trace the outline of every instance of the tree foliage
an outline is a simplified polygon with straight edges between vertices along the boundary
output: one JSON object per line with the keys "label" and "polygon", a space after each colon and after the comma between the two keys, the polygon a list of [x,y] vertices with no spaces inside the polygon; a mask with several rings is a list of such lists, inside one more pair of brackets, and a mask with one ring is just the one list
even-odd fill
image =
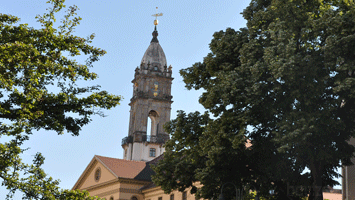
{"label": "tree foliage", "polygon": [[[64,0],[49,0],[51,6],[45,14],[36,17],[42,28],[36,29],[19,23],[19,18],[8,14],[0,14],[0,119],[0,136],[6,136],[10,140],[0,144],[0,176],[3,184],[9,191],[7,198],[11,199],[16,191],[21,191],[24,199],[92,199],[87,192],[61,190],[58,186],[59,182],[47,176],[41,168],[44,158],[39,152],[36,156],[32,164],[22,163],[20,155],[26,150],[21,148],[24,141],[28,140],[33,132],[41,129],[54,131],[61,135],[65,130],[75,136],[79,135],[80,128],[89,123],[92,115],[103,115],[101,109],[109,109],[118,105],[121,97],[100,90],[100,86],[78,86],[77,81],[82,80],[87,81],[96,79],[97,75],[89,70],[100,57],[107,52],[90,44],[94,38],[93,34],[84,39],[73,34],[75,28],[80,22],[81,18],[76,15],[77,6],[70,6],[57,28],[55,15],[65,7]],[[74,58],[79,55],[87,57],[85,64],[78,63]]]}
{"label": "tree foliage", "polygon": [[[166,165],[174,158],[174,165],[170,182],[186,180],[185,186],[191,186],[191,181],[199,180],[204,186],[196,192],[204,198],[216,197],[223,183],[232,182],[238,186],[247,186],[258,191],[261,196],[267,197],[269,188],[275,190],[279,199],[291,198],[289,193],[285,198],[288,191],[287,184],[300,189],[296,195],[300,197],[309,193],[312,200],[322,199],[322,187],[337,184],[332,178],[340,176],[335,171],[342,165],[349,165],[355,148],[346,142],[354,135],[354,93],[355,81],[354,77],[355,51],[355,4],[351,1],[324,0],[320,1],[296,0],[252,0],[249,6],[244,10],[243,15],[247,22],[247,28],[236,31],[229,29],[215,33],[210,45],[211,52],[204,59],[202,63],[196,63],[191,67],[180,71],[188,89],[205,89],[199,101],[213,116],[208,122],[194,125],[203,129],[196,140],[197,146],[188,148],[184,153],[176,150],[176,145],[186,143],[180,134],[188,135],[192,133],[187,124],[179,125],[178,121],[187,117],[180,113],[175,121],[171,122],[169,126],[177,126],[173,129],[168,128],[173,140],[166,144],[167,151],[162,162],[156,167],[157,177],[165,173],[159,165]],[[181,154],[185,157],[197,152],[199,156],[199,163],[193,165],[190,175],[195,178],[184,179],[184,175],[178,174]],[[176,185],[156,181],[166,192],[176,188]],[[243,147],[248,138],[253,146],[247,148]],[[309,173],[303,173],[305,169],[309,169]]]}

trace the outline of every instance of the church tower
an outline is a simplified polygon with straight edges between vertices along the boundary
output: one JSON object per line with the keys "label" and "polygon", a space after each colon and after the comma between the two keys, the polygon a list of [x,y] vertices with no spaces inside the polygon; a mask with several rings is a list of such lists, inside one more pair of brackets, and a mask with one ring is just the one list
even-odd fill
{"label": "church tower", "polygon": [[[161,146],[169,139],[169,135],[164,131],[163,126],[166,122],[170,121],[170,115],[172,100],[171,92],[172,76],[172,66],[167,67],[167,61],[163,50],[158,41],[157,20],[154,20],[155,28],[152,34],[153,36],[151,42],[142,59],[140,66],[135,69],[134,79],[132,80],[133,86],[133,96],[130,101],[130,113],[129,132],[127,137],[123,138],[122,143],[122,147],[124,151],[124,159],[128,160],[145,161],[149,161],[161,155],[166,150]],[[162,16],[158,14],[154,16]]]}

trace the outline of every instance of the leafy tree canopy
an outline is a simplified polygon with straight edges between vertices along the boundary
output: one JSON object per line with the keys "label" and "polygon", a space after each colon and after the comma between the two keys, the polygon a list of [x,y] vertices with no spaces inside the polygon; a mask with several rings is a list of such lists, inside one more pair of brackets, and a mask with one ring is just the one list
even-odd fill
{"label": "leafy tree canopy", "polygon": [[[66,131],[75,136],[79,135],[80,128],[89,123],[93,114],[103,116],[101,109],[109,109],[118,105],[121,97],[100,90],[100,86],[89,86],[81,87],[77,84],[78,80],[88,81],[96,79],[97,75],[89,70],[100,57],[107,52],[90,44],[94,38],[93,34],[86,38],[78,37],[73,34],[75,28],[82,19],[76,15],[77,6],[70,6],[57,28],[55,14],[65,7],[64,0],[49,0],[51,6],[45,14],[36,17],[42,28],[38,29],[30,27],[26,24],[19,24],[19,18],[8,14],[0,14],[0,119],[0,136],[7,136],[11,140],[0,144],[0,176],[2,183],[9,191],[6,199],[11,199],[16,191],[21,191],[24,199],[94,199],[86,192],[62,190],[58,187],[59,182],[46,175],[41,167],[45,158],[39,153],[35,157],[32,165],[21,162],[21,155],[25,150],[20,147],[34,132],[42,129],[47,130],[52,130],[60,134]],[[88,57],[84,64],[77,62],[74,58],[79,55]]]}
{"label": "leafy tree canopy", "polygon": [[[171,121],[167,128],[173,139],[167,143],[164,158],[155,169],[157,173],[154,181],[166,191],[177,188],[183,190],[197,180],[203,184],[202,188],[197,190],[197,194],[205,198],[217,197],[223,183],[232,182],[238,186],[247,186],[258,191],[261,196],[268,197],[267,190],[274,189],[281,200],[285,197],[287,183],[296,186],[302,185],[299,197],[310,192],[310,199],[322,199],[322,187],[337,184],[332,178],[340,176],[335,171],[342,165],[349,165],[355,148],[346,142],[354,135],[355,65],[355,4],[351,1],[327,0],[319,1],[297,0],[252,0],[249,6],[244,10],[243,15],[247,22],[247,27],[238,31],[229,28],[225,31],[216,32],[210,44],[211,51],[202,62],[180,71],[188,89],[205,89],[199,101],[214,117],[201,123],[192,119],[206,116],[187,115],[180,112],[176,120]],[[156,179],[168,172],[159,166],[167,165],[170,161],[174,163],[170,168],[170,185]],[[189,172],[186,176],[178,173],[185,164],[189,164]],[[195,159],[196,163],[183,160],[196,153],[199,159]],[[196,135],[193,142],[186,143],[187,135]],[[245,149],[246,138],[250,140],[252,146]],[[176,147],[180,144],[186,146],[184,151],[179,151]],[[310,169],[309,173],[302,174],[305,169]],[[185,120],[185,124],[177,123],[181,120]],[[195,134],[199,126],[200,134]]]}

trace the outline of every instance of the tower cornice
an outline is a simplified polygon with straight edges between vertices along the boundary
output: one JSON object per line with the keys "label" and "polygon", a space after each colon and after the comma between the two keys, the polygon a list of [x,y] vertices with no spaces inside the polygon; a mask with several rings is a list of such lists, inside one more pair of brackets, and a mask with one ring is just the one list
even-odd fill
{"label": "tower cornice", "polygon": [[142,99],[151,99],[152,101],[161,102],[166,102],[171,104],[174,102],[171,100],[173,97],[172,95],[170,99],[170,101],[167,97],[166,99],[164,98],[153,98],[145,96],[140,96],[142,97],[133,97],[130,99],[130,103],[127,105],[131,106],[139,100]]}

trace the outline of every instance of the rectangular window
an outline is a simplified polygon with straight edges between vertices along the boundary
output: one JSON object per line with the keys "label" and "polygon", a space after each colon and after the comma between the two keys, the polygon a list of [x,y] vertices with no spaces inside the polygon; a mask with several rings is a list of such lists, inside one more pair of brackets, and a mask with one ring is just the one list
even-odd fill
{"label": "rectangular window", "polygon": [[182,200],[187,200],[187,192],[185,192],[187,191],[183,192],[182,196]]}
{"label": "rectangular window", "polygon": [[158,197],[158,200],[162,200],[162,197]]}
{"label": "rectangular window", "polygon": [[151,157],[155,157],[156,155],[156,149],[154,148],[150,148],[150,151],[149,156]]}
{"label": "rectangular window", "polygon": [[174,194],[171,194],[170,196],[170,200],[174,200]]}

